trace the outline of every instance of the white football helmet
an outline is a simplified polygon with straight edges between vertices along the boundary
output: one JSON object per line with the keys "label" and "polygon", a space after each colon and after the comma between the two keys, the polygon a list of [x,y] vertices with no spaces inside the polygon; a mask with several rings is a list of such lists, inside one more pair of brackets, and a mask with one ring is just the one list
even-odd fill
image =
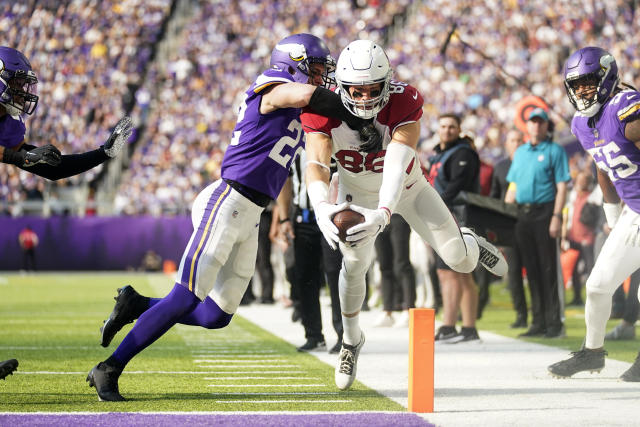
{"label": "white football helmet", "polygon": [[[381,47],[372,41],[368,40],[357,40],[350,43],[341,53],[337,62],[335,76],[343,104],[353,115],[366,119],[373,118],[385,106],[389,99],[389,86],[392,74],[392,70],[387,55]],[[382,83],[380,94],[370,99],[364,100],[354,100],[349,93],[349,86],[355,86],[368,85]]]}

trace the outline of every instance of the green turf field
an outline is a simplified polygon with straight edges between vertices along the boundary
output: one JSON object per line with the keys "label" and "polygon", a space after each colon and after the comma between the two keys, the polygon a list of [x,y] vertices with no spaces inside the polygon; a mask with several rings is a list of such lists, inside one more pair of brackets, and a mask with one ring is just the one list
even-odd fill
{"label": "green turf field", "polygon": [[[505,336],[516,338],[518,334],[526,331],[526,329],[512,329],[508,326],[515,320],[515,313],[512,307],[508,290],[504,283],[493,283],[490,288],[490,302],[477,324],[478,329],[490,331]],[[581,347],[586,331],[584,316],[584,307],[566,307],[565,312],[566,338],[555,339],[529,338],[525,340],[555,347],[565,348],[569,351],[576,351]],[[640,349],[637,339],[629,341],[605,341],[605,348],[608,352],[608,357],[613,359],[630,362],[634,361]],[[607,331],[616,326],[621,320],[610,319],[607,325]],[[573,295],[570,288],[566,293],[565,301],[571,301]],[[527,289],[524,294],[529,297]],[[530,304],[528,300],[528,308]]]}
{"label": "green turf field", "polygon": [[[99,327],[112,308],[116,288],[128,283],[143,293],[154,296],[164,296],[173,285],[169,278],[158,274],[65,273],[24,275],[0,273],[0,360],[16,358],[20,361],[19,371],[0,383],[0,407],[5,411],[19,412],[176,411],[323,411],[407,411],[403,407],[356,382],[349,392],[341,392],[334,386],[333,369],[310,355],[296,352],[293,346],[237,316],[226,329],[212,331],[179,325],[133,360],[120,380],[120,391],[129,401],[116,403],[98,402],[96,393],[85,380],[88,371],[98,362],[107,358],[129,329],[129,325],[117,335],[109,349],[100,348]],[[491,287],[491,301],[477,327],[513,338],[525,330],[508,328],[515,316],[504,283],[493,283]],[[585,331],[583,309],[567,308],[567,339],[529,339],[535,342],[575,351],[581,345]],[[638,349],[637,340],[605,343],[610,358],[631,362],[635,359]],[[608,330],[620,320],[610,320]]]}
{"label": "green turf field", "polygon": [[263,411],[407,411],[402,406],[356,382],[349,392],[341,392],[335,387],[332,368],[308,354],[298,353],[293,346],[239,317],[235,318],[227,328],[211,331],[196,327],[178,325],[135,358],[128,366],[119,383],[121,393],[130,401],[114,403],[98,401],[96,392],[85,380],[88,371],[98,362],[108,357],[130,328],[126,327],[116,337],[108,350],[100,346],[99,327],[111,311],[116,288],[125,284],[131,284],[142,293],[155,296],[165,295],[172,286],[170,280],[161,275],[133,274],[0,274],[0,360],[15,358],[20,362],[19,370],[5,381],[0,381],[0,406],[3,411],[44,411],[51,412],[74,411]]}

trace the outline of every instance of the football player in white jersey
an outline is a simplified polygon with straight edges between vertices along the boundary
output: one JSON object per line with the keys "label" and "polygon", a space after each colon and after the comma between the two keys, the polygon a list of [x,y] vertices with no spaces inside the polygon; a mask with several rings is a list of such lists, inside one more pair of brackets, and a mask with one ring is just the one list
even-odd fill
{"label": "football player in white jersey", "polygon": [[[460,272],[472,272],[479,261],[494,274],[501,276],[507,272],[507,264],[498,250],[468,229],[458,227],[453,217],[435,189],[429,185],[422,173],[416,153],[422,113],[423,98],[413,86],[391,79],[392,71],[387,55],[379,45],[369,40],[356,40],[345,47],[338,60],[335,75],[342,102],[354,116],[372,120],[382,136],[382,145],[372,146],[361,143],[357,132],[341,121],[306,112],[301,115],[303,127],[307,133],[307,187],[320,229],[331,246],[339,245],[344,257],[339,286],[344,329],[343,343],[335,373],[336,386],[344,390],[348,389],[355,379],[358,355],[364,343],[364,336],[359,326],[358,315],[365,296],[365,274],[373,259],[375,237],[389,222],[392,213],[399,213],[423,239],[433,247],[448,265]],[[364,215],[364,222],[347,230],[347,242],[340,241],[331,217],[348,207]],[[331,155],[337,160],[339,179],[337,205],[328,202],[329,166]]]}

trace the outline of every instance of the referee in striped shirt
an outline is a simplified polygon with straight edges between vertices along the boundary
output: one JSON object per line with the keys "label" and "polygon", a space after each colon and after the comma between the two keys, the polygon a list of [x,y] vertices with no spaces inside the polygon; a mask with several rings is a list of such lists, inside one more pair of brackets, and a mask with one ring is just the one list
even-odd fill
{"label": "referee in striped shirt", "polygon": [[[327,349],[322,329],[320,302],[320,290],[326,282],[329,286],[332,310],[332,323],[338,338],[337,343],[331,348],[330,353],[338,353],[341,347],[343,330],[338,290],[338,283],[342,257],[340,251],[331,249],[325,240],[317,224],[306,190],[305,177],[306,156],[304,150],[296,159],[291,169],[291,174],[278,199],[276,212],[279,216],[279,232],[281,239],[293,242],[295,262],[292,286],[299,297],[301,318],[305,333],[306,343],[296,349],[301,352],[323,351]],[[322,263],[317,261],[322,257]]]}

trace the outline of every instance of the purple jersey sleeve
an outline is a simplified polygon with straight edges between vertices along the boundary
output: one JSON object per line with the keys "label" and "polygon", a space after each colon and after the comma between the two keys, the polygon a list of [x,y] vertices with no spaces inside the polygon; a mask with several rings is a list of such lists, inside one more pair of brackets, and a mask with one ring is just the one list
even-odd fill
{"label": "purple jersey sleeve", "polygon": [[0,146],[13,149],[20,145],[24,140],[26,129],[23,119],[20,117],[16,117],[6,114],[0,118]]}
{"label": "purple jersey sleeve", "polygon": [[221,169],[223,178],[233,180],[276,199],[289,174],[289,167],[304,146],[304,138],[299,116],[301,110],[297,108],[287,108],[279,109],[267,114],[260,114],[260,104],[264,89],[275,84],[293,82],[291,75],[279,69],[269,69],[261,74],[246,92],[238,113],[238,118],[231,141],[225,153]]}
{"label": "purple jersey sleeve", "polygon": [[636,147],[634,142],[629,140],[625,136],[625,130],[626,124],[640,118],[640,93],[633,90],[626,90],[618,93],[602,106],[602,111],[595,123],[589,123],[589,118],[576,113],[572,122],[572,132],[578,139],[583,147],[593,158],[598,168],[607,173],[615,187],[620,198],[635,212],[640,213],[640,150]]}

